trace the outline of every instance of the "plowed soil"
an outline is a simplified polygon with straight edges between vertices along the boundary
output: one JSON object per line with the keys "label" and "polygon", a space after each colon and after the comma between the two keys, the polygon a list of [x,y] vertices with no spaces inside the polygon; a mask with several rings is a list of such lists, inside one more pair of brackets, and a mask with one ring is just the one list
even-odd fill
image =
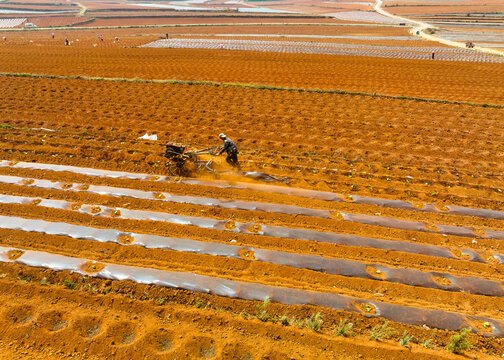
{"label": "plowed soil", "polygon": [[469,4],[465,5],[461,3],[456,5],[434,6],[429,6],[432,2],[425,3],[417,5],[402,2],[400,6],[392,6],[393,4],[386,6],[387,11],[389,11],[394,14],[403,16],[414,15],[441,14],[456,14],[479,13],[486,13],[490,15],[493,13],[497,13],[502,11],[502,3],[488,4],[483,4],[479,5],[475,4]]}
{"label": "plowed soil", "polygon": [[[504,65],[477,63],[370,58],[353,56],[268,53],[254,53],[254,61],[250,61],[250,53],[246,51],[223,51],[188,49],[166,49],[124,48],[124,46],[137,46],[163,37],[172,29],[164,29],[134,32],[130,28],[122,37],[120,29],[98,31],[105,37],[103,42],[96,37],[96,30],[58,32],[57,39],[50,39],[50,32],[8,34],[8,41],[0,44],[0,72],[21,73],[154,79],[203,80],[221,82],[233,82],[315,89],[335,89],[400,96],[411,96],[424,98],[497,104],[503,104],[503,84],[500,80],[504,71]],[[64,47],[64,37],[68,37],[72,42],[71,46]],[[119,36],[120,42],[114,42],[114,36]],[[33,57],[41,60],[34,64]]]}
{"label": "plowed soil", "polygon": [[35,24],[39,27],[64,26],[70,26],[74,24],[79,23],[83,21],[82,17],[74,16],[40,16],[38,17],[29,17],[27,22],[31,22]]}
{"label": "plowed soil", "polygon": [[[409,36],[403,27],[261,26],[64,30],[46,31],[7,33],[0,45],[0,113],[0,204],[0,248],[0,279],[0,358],[5,359],[384,359],[461,359],[445,349],[455,331],[470,326],[472,349],[462,352],[465,357],[487,360],[504,354],[502,283],[504,279],[504,214],[497,212],[477,212],[477,208],[504,212],[503,64],[493,64],[234,51],[136,48],[165,36],[190,37],[196,34],[290,34],[376,36]],[[212,160],[216,173],[194,173],[186,177],[169,173],[170,161],[163,157],[165,142],[179,142],[194,150],[220,145],[217,133],[226,132],[238,145],[241,172],[231,168],[221,156],[202,155],[201,159]],[[155,275],[143,282],[100,276],[108,264],[193,275],[248,284],[235,293],[223,287],[218,293],[188,283],[179,287],[161,286]],[[295,306],[293,297],[271,302],[246,300],[257,286],[355,299],[346,311],[308,301]],[[38,266],[21,261],[29,250],[83,260],[78,273],[63,270],[54,262]],[[387,323],[392,333],[371,341],[373,327]],[[385,307],[409,307],[404,316],[392,320]],[[468,207],[469,216],[452,212],[453,206]],[[324,6],[322,1],[303,1],[301,7]],[[393,251],[369,245],[374,242],[394,245]],[[417,315],[439,310],[437,320]],[[154,239],[157,246],[142,246],[142,238]],[[145,134],[157,134],[157,141],[138,139]],[[100,174],[86,173],[82,168],[106,170]],[[422,224],[419,228],[398,226],[415,222]],[[409,201],[406,208],[389,200]],[[233,209],[237,200],[248,205]],[[285,206],[304,208],[296,213]],[[341,337],[341,324],[349,327]],[[172,247],[158,245],[169,240]],[[348,264],[332,268],[326,264]],[[74,166],[55,169],[53,165]]]}
{"label": "plowed soil", "polygon": [[163,24],[224,24],[247,23],[253,23],[257,24],[262,22],[283,24],[287,23],[325,23],[344,24],[348,22],[330,18],[310,18],[296,17],[254,16],[246,16],[234,15],[230,16],[226,14],[211,16],[206,13],[202,16],[196,17],[192,14],[187,16],[165,17],[161,18],[157,17],[135,17],[130,15],[126,18],[119,17],[106,19],[107,18],[98,18],[89,24],[81,25],[82,27],[121,26],[143,26]]}

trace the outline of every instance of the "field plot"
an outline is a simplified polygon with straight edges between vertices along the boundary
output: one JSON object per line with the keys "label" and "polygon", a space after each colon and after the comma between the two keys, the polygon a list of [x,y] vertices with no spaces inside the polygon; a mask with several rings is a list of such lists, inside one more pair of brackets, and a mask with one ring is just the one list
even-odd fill
{"label": "field plot", "polygon": [[[352,2],[354,1],[343,1],[339,2],[311,0],[302,0],[298,1],[289,1],[275,2],[277,1],[265,2],[261,1],[260,5],[265,7],[290,11],[295,11],[303,13],[316,14],[322,14],[327,15],[333,12],[366,9],[371,9],[371,3],[364,1]],[[254,2],[248,2],[248,4],[254,4]]]}
{"label": "field plot", "polygon": [[[30,332],[30,344],[104,356],[112,352],[116,357],[185,356],[196,358],[225,358],[236,354],[253,358],[329,358],[347,353],[417,359],[433,355],[419,345],[425,338],[440,347],[445,346],[453,332],[469,325],[476,331],[471,337],[478,353],[501,354],[504,325],[499,309],[504,305],[501,270],[504,261],[502,184],[502,140],[495,130],[503,110],[479,106],[428,103],[409,100],[198,85],[135,83],[94,80],[3,77],[2,109],[0,180],[0,264],[2,295],[2,338],[11,340]],[[225,171],[219,179],[165,177],[162,142],[176,140],[199,147],[215,144],[215,133],[223,129],[239,142],[243,175]],[[405,331],[414,337],[412,352],[367,341],[370,328],[389,319],[396,340]],[[290,186],[248,181],[247,174],[259,171],[290,179]],[[345,318],[353,323],[357,341],[330,336],[333,327]],[[294,355],[275,350],[273,333],[294,349]],[[156,132],[160,143],[138,140],[146,132]],[[309,329],[319,311],[324,322],[318,332]],[[237,327],[248,331],[230,336]],[[188,329],[179,337],[176,328]],[[261,344],[259,354],[250,350]],[[41,300],[47,307],[35,306]]]}
{"label": "field plot", "polygon": [[[369,1],[322,1],[316,0],[249,2],[191,1],[149,4],[154,10],[131,10],[132,2],[78,2],[79,16],[34,16],[47,25],[76,20],[89,28],[3,30],[0,52],[0,358],[8,360],[190,359],[304,360],[308,359],[453,360],[460,358],[493,359],[504,354],[504,138],[504,66],[500,58],[442,46],[412,37],[407,26],[358,24],[342,26],[343,20],[311,16],[327,12],[341,13],[369,7]],[[190,150],[216,148],[222,131],[236,141],[240,168],[234,168],[212,150],[195,155],[207,165],[199,171],[174,172],[175,165],[164,156],[166,142],[183,144]],[[253,13],[235,13],[214,9],[235,5]],[[106,23],[131,27],[100,29],[91,26]],[[133,27],[151,21],[173,26]],[[185,12],[185,8],[212,8],[206,12]],[[472,30],[473,39],[483,39],[483,34]],[[466,336],[466,348],[454,339]],[[299,16],[276,11],[303,11]],[[275,25],[268,21],[305,23]],[[240,26],[233,21],[259,22]],[[178,11],[159,11],[164,5]],[[253,14],[271,9],[271,15]],[[229,21],[228,26],[209,23]]]}
{"label": "field plot", "polygon": [[504,46],[504,34],[501,32],[496,32],[492,30],[483,31],[480,29],[474,29],[469,31],[459,29],[455,31],[447,31],[443,30],[436,33],[441,37],[449,40],[462,41],[470,41],[479,46],[483,46],[492,48],[499,48]]}
{"label": "field plot", "polygon": [[[425,52],[427,48],[436,48],[447,47],[436,42],[428,41],[423,41],[419,38],[406,36],[372,36],[350,35],[307,35],[259,34],[216,34],[212,35],[206,34],[188,34],[171,34],[171,39],[181,38],[182,39],[199,39],[202,37],[209,37],[213,39],[238,40],[248,39],[249,40],[269,41],[273,40],[285,42],[306,42],[327,43],[334,48],[335,42],[341,43],[338,45],[344,48],[348,45],[367,45],[373,48],[377,46],[386,47],[392,47],[396,49],[403,47],[408,47],[415,48],[417,52],[421,48]],[[446,49],[442,49],[441,52]]]}
{"label": "field plot", "polygon": [[421,59],[430,60],[432,52],[436,52],[438,60],[449,61],[483,62],[504,63],[504,58],[490,55],[476,53],[470,50],[445,48],[429,48],[393,47],[365,45],[357,45],[330,43],[304,42],[298,42],[247,40],[203,39],[168,39],[155,41],[143,47],[166,48],[212,49],[243,50],[270,52],[314,54],[351,55],[377,57],[408,59]]}
{"label": "field plot", "polygon": [[25,18],[13,18],[9,19],[0,19],[0,28],[12,28],[20,25],[24,23],[27,19]]}
{"label": "field plot", "polygon": [[[486,103],[503,104],[504,85],[501,80],[504,68],[501,64],[415,60],[309,54],[290,54],[254,52],[253,62],[248,51],[207,50],[203,49],[170,49],[124,48],[124,46],[138,46],[163,37],[166,32],[186,32],[190,29],[201,32],[201,27],[175,29],[121,29],[99,30],[105,38],[104,42],[97,41],[96,30],[83,30],[58,33],[56,39],[51,39],[50,32],[26,32],[8,35],[8,40],[0,45],[0,68],[1,72],[151,79],[203,80],[219,82],[245,83],[313,89],[334,89],[391,95]],[[332,34],[368,35],[372,33],[367,26],[342,33],[338,26]],[[378,29],[378,34],[404,34],[405,29],[397,28]],[[72,42],[72,46],[65,47],[63,41],[66,35]],[[229,28],[234,34],[238,27],[234,26]],[[120,38],[119,44],[113,40],[118,34]],[[250,32],[254,27],[243,26]],[[33,57],[41,60],[34,64]],[[223,32],[222,27],[215,31]],[[295,25],[290,33],[296,31]],[[308,31],[310,27],[301,27]]]}
{"label": "field plot", "polygon": [[[92,26],[127,26],[183,24],[230,24],[243,23],[260,24],[264,22],[269,23],[287,24],[291,23],[295,24],[302,23],[330,23],[341,24],[346,22],[337,19],[329,18],[298,16],[281,17],[277,16],[262,16],[242,15],[217,14],[213,16],[207,13],[199,17],[193,16],[179,16],[171,17],[167,15],[163,18],[157,17],[136,17],[132,14],[126,18],[120,16],[115,14],[111,15],[110,18],[97,18],[92,22]],[[91,25],[82,25],[84,28]]]}
{"label": "field plot", "polygon": [[26,10],[31,12],[34,11],[46,12],[63,11],[77,11],[78,8],[75,6],[49,5],[51,4],[45,5],[26,4],[20,3],[22,4],[12,3],[0,3],[0,10],[18,10],[21,12]]}
{"label": "field plot", "polygon": [[69,15],[65,16],[44,16],[34,17],[30,16],[27,21],[33,23],[38,27],[52,27],[65,26],[69,26],[80,23],[84,21],[82,17]]}
{"label": "field plot", "polygon": [[499,1],[487,1],[477,2],[471,0],[466,2],[450,1],[442,2],[437,4],[430,1],[417,1],[413,2],[409,1],[385,2],[385,9],[394,14],[407,16],[410,15],[436,15],[445,16],[451,14],[456,16],[458,14],[487,14],[490,16],[496,13],[502,12],[502,3]]}
{"label": "field plot", "polygon": [[333,13],[332,16],[336,18],[341,20],[354,21],[368,23],[378,23],[393,24],[397,24],[401,23],[401,21],[384,16],[375,12],[369,11],[348,11],[346,12]]}

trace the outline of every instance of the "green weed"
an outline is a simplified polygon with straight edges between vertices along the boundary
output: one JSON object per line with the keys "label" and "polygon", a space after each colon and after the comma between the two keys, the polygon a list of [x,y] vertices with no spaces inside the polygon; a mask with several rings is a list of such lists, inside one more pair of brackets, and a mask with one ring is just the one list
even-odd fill
{"label": "green weed", "polygon": [[433,339],[431,338],[427,339],[424,339],[421,343],[420,341],[420,346],[424,347],[425,348],[430,348],[428,349],[434,348]]}
{"label": "green weed", "polygon": [[245,319],[250,319],[251,317],[252,316],[248,313],[244,311],[241,311],[239,315]]}
{"label": "green weed", "polygon": [[405,346],[412,340],[412,336],[408,335],[406,331],[404,331],[402,336],[399,341],[400,346]]}
{"label": "green weed", "polygon": [[72,281],[66,279],[63,281],[63,285],[67,288],[73,290],[77,289],[76,288],[76,283]]}
{"label": "green weed", "polygon": [[288,315],[282,315],[278,320],[281,324],[285,326],[289,326],[295,323],[295,319],[292,318],[287,316]]}
{"label": "green weed", "polygon": [[256,305],[255,317],[262,321],[267,321],[271,318],[269,314],[268,313],[267,308],[269,304],[270,301],[269,298],[267,298],[260,304]]}
{"label": "green weed", "polygon": [[369,339],[372,340],[378,340],[385,339],[391,336],[395,333],[395,329],[394,329],[389,326],[389,322],[388,321],[381,325],[377,325],[372,328],[369,335]]}
{"label": "green weed", "polygon": [[310,318],[305,319],[305,327],[309,329],[311,329],[315,331],[319,331],[320,330],[323,323],[322,314],[319,312],[315,314],[310,316]]}
{"label": "green weed", "polygon": [[346,319],[344,319],[339,321],[338,325],[335,325],[332,332],[332,336],[341,336],[345,337],[350,336],[354,336],[355,332],[352,331],[353,325],[354,324],[350,322]]}
{"label": "green weed", "polygon": [[472,344],[469,339],[469,335],[473,329],[470,327],[462,329],[458,334],[451,337],[450,341],[446,347],[447,350],[456,354],[460,354],[463,350],[467,350],[472,348]]}

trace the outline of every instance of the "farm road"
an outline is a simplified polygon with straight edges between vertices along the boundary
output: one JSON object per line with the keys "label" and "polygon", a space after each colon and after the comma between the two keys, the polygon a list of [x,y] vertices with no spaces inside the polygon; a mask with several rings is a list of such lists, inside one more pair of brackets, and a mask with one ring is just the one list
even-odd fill
{"label": "farm road", "polygon": [[[403,17],[392,14],[382,9],[383,0],[376,0],[376,1],[373,7],[375,11],[383,15],[387,16],[391,18],[397,19],[407,23],[415,24],[416,26],[411,29],[412,33],[415,34],[419,31],[420,36],[426,40],[435,41],[447,45],[455,47],[465,48],[465,43],[449,40],[436,36],[432,34],[428,34],[424,31],[429,28],[435,28],[435,26],[429,24],[421,21],[413,20]],[[483,52],[495,55],[504,56],[504,52],[484,47],[476,46],[474,50]]]}

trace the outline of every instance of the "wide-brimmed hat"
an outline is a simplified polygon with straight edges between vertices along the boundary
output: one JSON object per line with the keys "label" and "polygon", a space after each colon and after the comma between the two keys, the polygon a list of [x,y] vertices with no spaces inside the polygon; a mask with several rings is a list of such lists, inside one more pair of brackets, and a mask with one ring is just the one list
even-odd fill
{"label": "wide-brimmed hat", "polygon": [[226,135],[224,133],[220,133],[219,136],[219,138],[226,138]]}

